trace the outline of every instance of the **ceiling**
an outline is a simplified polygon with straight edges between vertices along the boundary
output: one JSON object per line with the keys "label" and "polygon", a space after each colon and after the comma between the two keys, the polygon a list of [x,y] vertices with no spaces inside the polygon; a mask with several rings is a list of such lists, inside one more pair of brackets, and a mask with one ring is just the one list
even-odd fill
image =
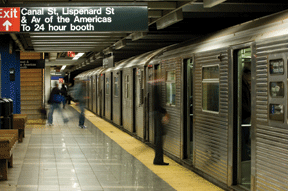
{"label": "ceiling", "polygon": [[[74,76],[79,73],[102,65],[102,59],[113,54],[115,62],[128,58],[132,56],[191,39],[254,19],[288,9],[288,2],[280,0],[225,0],[203,0],[195,0],[191,1],[179,0],[108,0],[106,1],[94,0],[0,0],[1,6],[21,6],[38,5],[42,7],[49,6],[63,6],[67,7],[72,6],[96,6],[102,3],[110,3],[119,5],[123,4],[127,5],[140,2],[148,4],[148,21],[149,31],[143,32],[58,32],[18,33],[14,33],[26,51],[45,52],[46,66],[57,66],[68,65],[64,71],[69,72]],[[67,56],[67,51],[81,52],[85,53],[81,58],[76,61]],[[215,2],[217,5],[206,8],[202,7],[206,1]],[[167,27],[159,29],[161,23],[167,25]],[[183,15],[183,19],[179,19],[173,20]],[[119,44],[126,45],[120,49]],[[175,23],[169,26],[170,23]]]}

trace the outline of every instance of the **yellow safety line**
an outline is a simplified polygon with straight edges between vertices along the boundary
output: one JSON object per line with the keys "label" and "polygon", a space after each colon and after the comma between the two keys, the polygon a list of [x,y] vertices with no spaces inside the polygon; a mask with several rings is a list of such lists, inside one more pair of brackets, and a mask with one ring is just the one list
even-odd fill
{"label": "yellow safety line", "polygon": [[[153,165],[154,154],[154,150],[150,147],[114,126],[108,122],[98,117],[90,111],[85,110],[85,117],[104,133],[118,144],[124,149],[140,161],[147,167],[161,178],[175,189],[178,191],[222,191],[222,189],[216,186],[193,172],[180,165],[171,159],[164,155],[164,161],[169,163],[169,166],[161,166]],[[79,112],[79,108],[73,103],[70,105]]]}

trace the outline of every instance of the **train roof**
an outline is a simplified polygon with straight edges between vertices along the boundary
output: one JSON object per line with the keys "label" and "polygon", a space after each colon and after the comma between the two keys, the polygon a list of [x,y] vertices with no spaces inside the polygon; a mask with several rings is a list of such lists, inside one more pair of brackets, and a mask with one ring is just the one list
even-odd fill
{"label": "train roof", "polygon": [[[169,45],[168,47],[166,47],[156,50],[141,54],[142,55],[135,56],[126,60],[125,60],[115,67],[114,70],[117,70],[125,68],[131,68],[137,66],[135,67],[143,66],[147,65],[150,61],[152,59],[157,56],[170,47]],[[171,45],[174,46],[176,45]]]}
{"label": "train roof", "polygon": [[[267,16],[256,19],[234,26],[219,31],[196,39],[189,40],[180,44],[176,44],[156,50],[152,51],[118,62],[115,67],[106,69],[99,70],[98,72],[118,70],[125,68],[137,67],[142,66],[148,65],[152,59],[158,57],[162,59],[177,54],[193,53],[202,52],[224,48],[237,44],[242,44],[248,42],[252,42],[256,40],[264,40],[271,37],[275,37],[283,35],[288,34],[288,10],[287,10]],[[76,76],[75,78],[78,78],[90,75],[89,70],[82,73]]]}
{"label": "train roof", "polygon": [[86,75],[92,70],[87,70],[89,71],[83,71],[85,72],[78,74],[76,77],[75,75],[75,79],[82,79],[86,77]]}
{"label": "train roof", "polygon": [[[193,53],[202,52],[213,50],[247,42],[252,42],[258,40],[264,40],[271,37],[275,37],[283,35],[288,34],[288,10],[286,10],[281,12],[249,21],[241,24],[230,27],[208,35],[195,39],[189,40],[174,46],[171,50],[175,52],[175,54],[184,53],[188,51],[193,51]],[[172,53],[167,50],[165,56],[173,55],[174,53]]]}
{"label": "train roof", "polygon": [[94,69],[90,72],[92,73],[90,73],[86,76],[90,76],[88,77],[96,75],[102,71],[103,70],[105,69],[102,67],[98,67]]}

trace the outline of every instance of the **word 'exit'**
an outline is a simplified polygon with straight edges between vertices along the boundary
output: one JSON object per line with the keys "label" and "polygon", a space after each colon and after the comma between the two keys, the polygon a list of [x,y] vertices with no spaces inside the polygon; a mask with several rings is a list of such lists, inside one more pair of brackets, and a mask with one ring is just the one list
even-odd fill
{"label": "word 'exit'", "polygon": [[9,8],[9,10],[8,10],[4,8],[0,8],[0,18],[18,18],[17,12],[18,14],[17,8]]}

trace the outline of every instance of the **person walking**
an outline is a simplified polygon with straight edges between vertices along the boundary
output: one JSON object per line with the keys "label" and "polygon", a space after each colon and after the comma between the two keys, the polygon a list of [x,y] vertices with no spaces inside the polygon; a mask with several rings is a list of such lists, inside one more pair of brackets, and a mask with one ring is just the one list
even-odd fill
{"label": "person walking", "polygon": [[78,82],[75,86],[73,90],[73,98],[78,101],[79,105],[80,112],[79,119],[79,127],[82,128],[86,128],[86,126],[84,124],[85,120],[85,116],[84,112],[85,102],[86,84],[85,80],[81,80],[83,81]]}
{"label": "person walking", "polygon": [[164,161],[163,146],[163,137],[166,133],[164,128],[163,125],[168,123],[170,117],[166,110],[166,109],[161,106],[161,84],[163,80],[155,78],[157,79],[155,80],[151,83],[153,92],[153,108],[154,124],[155,136],[154,134],[155,140],[155,157],[153,163],[155,165],[169,165],[169,163],[165,163]]}
{"label": "person walking", "polygon": [[71,95],[71,91],[72,87],[71,89],[72,84],[70,83],[68,83],[67,86],[67,104],[69,104],[70,106],[72,98]]}
{"label": "person walking", "polygon": [[50,104],[50,109],[48,115],[48,125],[51,126],[53,125],[53,114],[54,110],[58,110],[60,113],[65,124],[66,123],[68,122],[68,118],[64,116],[64,115],[60,106],[60,104],[63,100],[63,95],[62,98],[60,94],[63,93],[58,87],[58,83],[55,83],[55,87],[52,90],[50,94],[49,101],[48,99],[48,104]]}
{"label": "person walking", "polygon": [[63,109],[64,109],[66,104],[67,98],[67,90],[64,84],[62,84],[61,93],[61,94],[64,98],[62,104],[63,102]]}

